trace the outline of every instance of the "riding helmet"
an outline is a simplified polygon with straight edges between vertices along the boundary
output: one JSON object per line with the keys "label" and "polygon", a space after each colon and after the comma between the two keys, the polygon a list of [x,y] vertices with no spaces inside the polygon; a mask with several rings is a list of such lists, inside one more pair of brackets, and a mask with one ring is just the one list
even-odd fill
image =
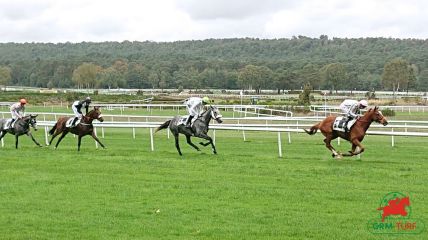
{"label": "riding helmet", "polygon": [[209,103],[210,99],[206,96],[202,98],[202,102],[205,103]]}
{"label": "riding helmet", "polygon": [[360,100],[359,103],[360,106],[367,107],[368,106],[368,102],[365,100]]}

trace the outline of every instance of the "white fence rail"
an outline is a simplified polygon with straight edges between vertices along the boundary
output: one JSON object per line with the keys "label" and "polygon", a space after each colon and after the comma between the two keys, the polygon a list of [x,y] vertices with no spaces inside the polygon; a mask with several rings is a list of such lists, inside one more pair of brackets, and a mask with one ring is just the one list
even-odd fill
{"label": "white fence rail", "polygon": [[[212,131],[213,142],[217,141],[215,132],[220,130],[225,131],[241,131],[244,141],[246,140],[245,131],[273,132],[277,132],[278,150],[278,156],[283,157],[282,146],[281,133],[288,133],[288,143],[291,143],[291,133],[303,133],[302,125],[294,124],[285,125],[280,125],[284,127],[272,126],[266,126],[262,127],[255,125],[248,124],[248,125],[227,124],[223,125],[213,124],[209,126]],[[153,129],[158,127],[159,123],[151,122],[153,123],[127,122],[123,123],[113,122],[106,122],[102,123],[94,123],[95,131],[97,134],[97,129],[101,129],[102,135],[101,137],[104,138],[105,132],[105,128],[128,128],[132,129],[132,135],[135,140],[136,134],[135,130],[138,128],[148,128],[150,133],[150,147],[151,151],[154,151],[154,133]],[[372,135],[391,136],[391,145],[394,146],[394,136],[428,137],[428,132],[395,132],[392,128],[390,132],[384,131],[367,131],[368,135]],[[44,128],[46,146],[49,144],[49,137],[48,133],[49,127],[53,126],[56,123],[53,121],[39,121],[37,125]],[[3,138],[2,140],[2,146],[4,146]],[[95,142],[97,149],[99,145]],[[168,130],[168,139],[170,136]],[[338,144],[340,144],[340,140],[338,140]]]}

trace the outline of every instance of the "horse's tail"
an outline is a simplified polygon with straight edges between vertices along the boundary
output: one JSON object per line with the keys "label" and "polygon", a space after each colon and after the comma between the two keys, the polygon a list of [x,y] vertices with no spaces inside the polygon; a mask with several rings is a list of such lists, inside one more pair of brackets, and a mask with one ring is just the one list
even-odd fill
{"label": "horse's tail", "polygon": [[320,123],[317,123],[317,124],[313,126],[308,130],[304,129],[305,132],[310,135],[313,135],[318,131]]}
{"label": "horse's tail", "polygon": [[155,131],[155,133],[159,131],[160,130],[167,128],[168,128],[169,124],[170,124],[171,120],[169,120],[167,121],[158,127]]}
{"label": "horse's tail", "polygon": [[53,135],[57,127],[57,124],[59,123],[55,123],[55,124],[51,130],[49,132],[50,135]]}

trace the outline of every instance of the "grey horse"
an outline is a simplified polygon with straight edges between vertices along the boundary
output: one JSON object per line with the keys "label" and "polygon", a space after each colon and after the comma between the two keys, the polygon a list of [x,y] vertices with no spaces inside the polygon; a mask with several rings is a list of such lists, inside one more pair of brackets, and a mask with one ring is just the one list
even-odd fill
{"label": "grey horse", "polygon": [[37,131],[37,123],[36,119],[37,115],[29,115],[19,119],[15,120],[15,123],[13,128],[5,129],[7,130],[4,129],[7,121],[7,119],[0,119],[0,140],[8,133],[15,135],[15,139],[16,139],[15,144],[16,150],[18,147],[18,137],[25,134],[30,137],[34,143],[40,147],[42,147],[42,145],[37,142],[31,133],[30,128],[30,126],[34,128],[35,131]]}
{"label": "grey horse", "polygon": [[201,145],[206,146],[211,144],[213,153],[217,154],[215,146],[211,137],[207,135],[209,128],[209,123],[211,119],[215,119],[218,123],[222,123],[222,116],[217,108],[213,106],[209,106],[207,110],[198,117],[194,122],[191,128],[185,126],[185,124],[182,124],[182,116],[176,116],[171,120],[167,121],[157,128],[155,132],[169,127],[170,131],[171,131],[175,138],[175,145],[179,154],[182,155],[179,144],[179,133],[185,134],[188,144],[190,145],[198,151],[201,151],[196,145],[191,142],[191,138],[192,136],[208,140],[207,143],[200,142]]}

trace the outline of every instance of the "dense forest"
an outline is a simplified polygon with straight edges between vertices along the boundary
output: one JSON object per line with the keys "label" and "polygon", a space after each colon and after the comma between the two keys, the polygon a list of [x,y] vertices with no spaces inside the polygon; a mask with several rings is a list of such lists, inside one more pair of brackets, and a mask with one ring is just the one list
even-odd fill
{"label": "dense forest", "polygon": [[268,40],[248,38],[242,39],[216,39],[170,42],[105,42],[95,43],[91,42],[73,43],[0,43],[0,85],[15,85],[53,88],[57,87],[66,88],[70,87],[91,88],[157,88],[198,89],[202,88],[237,89],[277,89],[278,91],[286,89],[301,89],[306,84],[315,89],[381,90],[380,89],[405,91],[409,90],[428,91],[428,40],[383,38],[331,39],[324,35],[318,38],[311,38],[300,36],[289,39],[280,39]]}

